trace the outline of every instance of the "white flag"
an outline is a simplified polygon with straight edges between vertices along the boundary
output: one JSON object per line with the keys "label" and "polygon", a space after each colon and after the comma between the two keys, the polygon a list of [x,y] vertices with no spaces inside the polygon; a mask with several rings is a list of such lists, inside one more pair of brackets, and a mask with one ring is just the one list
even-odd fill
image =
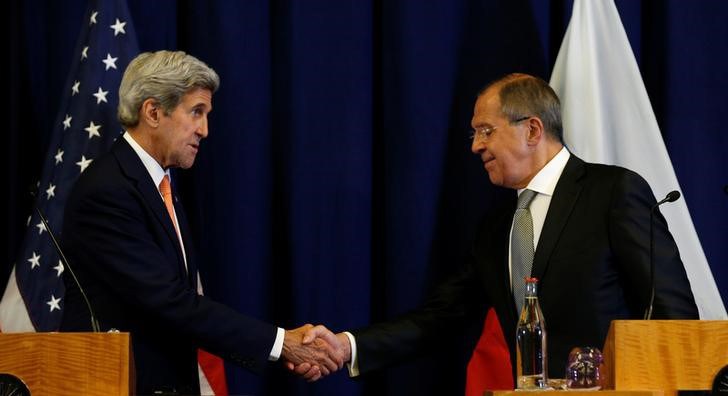
{"label": "white flag", "polygon": [[[680,188],[665,146],[635,59],[613,0],[575,0],[572,16],[556,61],[550,83],[561,99],[565,142],[574,153],[587,161],[619,165],[636,171],[647,180],[658,199],[670,191]],[[695,230],[685,199],[661,207],[678,246],[700,314],[701,319],[727,319],[726,311]]]}

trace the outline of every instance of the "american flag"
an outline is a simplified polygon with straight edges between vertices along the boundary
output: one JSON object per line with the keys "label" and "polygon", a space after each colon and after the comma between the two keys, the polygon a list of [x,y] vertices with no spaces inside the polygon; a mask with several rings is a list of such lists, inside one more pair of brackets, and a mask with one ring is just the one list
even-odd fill
{"label": "american flag", "polygon": [[[126,0],[91,0],[80,33],[58,115],[55,122],[37,193],[37,204],[47,217],[51,230],[56,232],[61,229],[64,206],[72,185],[91,162],[107,150],[122,131],[116,116],[118,101],[118,87],[127,64],[139,53],[138,44]],[[0,303],[0,331],[7,332],[38,331],[42,332],[58,330],[62,316],[65,289],[61,278],[65,269],[54,248],[48,233],[37,214],[33,213],[28,220],[28,227],[5,292]]]}
{"label": "american flag", "polygon": [[[70,72],[63,94],[63,101],[54,126],[38,189],[37,205],[45,215],[52,231],[61,230],[65,202],[73,184],[91,162],[109,149],[112,144],[124,132],[116,117],[118,102],[118,88],[127,65],[139,52],[137,39],[126,0],[91,0],[83,24],[74,55]],[[48,233],[38,215],[34,212],[29,218],[25,237],[0,304],[0,332],[40,332],[57,331],[61,322],[65,290],[61,276],[65,269],[56,252]],[[227,395],[227,389],[222,359],[201,350],[199,359],[201,390],[203,394]]]}

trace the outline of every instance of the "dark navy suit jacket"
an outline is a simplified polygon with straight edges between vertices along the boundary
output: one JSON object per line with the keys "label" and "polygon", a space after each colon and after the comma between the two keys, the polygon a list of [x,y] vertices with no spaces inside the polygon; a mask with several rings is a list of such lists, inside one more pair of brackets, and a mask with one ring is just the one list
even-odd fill
{"label": "dark navy suit jacket", "polygon": [[[265,366],[276,335],[276,327],[243,315],[196,292],[196,262],[189,230],[182,206],[175,197],[175,208],[184,242],[190,276],[186,269],[177,235],[160,195],[143,163],[125,139],[119,138],[108,154],[95,160],[78,179],[67,202],[62,235],[62,243],[69,260],[92,305],[103,331],[114,329],[131,333],[136,371],[137,392],[147,394],[157,390],[191,393],[199,392],[196,353],[198,346],[254,371],[259,371]],[[89,316],[77,288],[65,272],[66,293],[62,331],[90,331]]]}
{"label": "dark navy suit jacket", "polygon": [[[532,276],[539,278],[539,301],[546,320],[549,374],[553,377],[563,379],[568,352],[575,346],[602,347],[611,321],[618,319],[641,319],[648,302],[650,291],[649,237],[650,209],[656,202],[648,183],[634,172],[619,167],[586,163],[572,154],[555,188],[535,253]],[[516,202],[515,196],[505,205],[492,211],[484,220],[475,238],[472,259],[462,270],[438,288],[423,306],[399,318],[353,332],[357,342],[360,372],[364,373],[387,365],[444,342],[450,337],[463,337],[458,333],[467,322],[483,323],[487,309],[494,306],[511,353],[511,362],[515,362],[515,331],[517,315],[509,280],[508,259],[509,235]],[[663,216],[657,212],[655,218],[656,293],[653,319],[698,319],[698,312],[678,250]]]}

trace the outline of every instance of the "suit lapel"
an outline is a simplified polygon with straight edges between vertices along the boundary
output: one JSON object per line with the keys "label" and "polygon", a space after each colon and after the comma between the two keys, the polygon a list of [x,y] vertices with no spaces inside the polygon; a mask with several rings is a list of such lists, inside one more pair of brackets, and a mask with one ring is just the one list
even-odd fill
{"label": "suit lapel", "polygon": [[[501,325],[504,330],[504,334],[509,334],[512,328],[514,332],[517,314],[510,283],[510,275],[508,263],[509,251],[509,237],[513,216],[516,206],[516,199],[514,194],[505,205],[498,207],[494,212],[500,214],[486,220],[494,224],[493,231],[483,234],[484,241],[478,242],[476,246],[478,259],[481,263],[486,263],[486,268],[482,271],[483,283],[492,295]],[[497,304],[502,301],[505,305]]]}
{"label": "suit lapel", "polygon": [[193,245],[190,236],[190,229],[183,206],[173,188],[173,197],[175,210],[185,248],[187,261],[187,270],[191,284],[194,290],[197,291],[197,270],[193,252]]}
{"label": "suit lapel", "polygon": [[503,287],[503,295],[504,301],[509,301],[507,323],[515,327],[518,315],[511,286],[511,279],[509,267],[509,262],[510,232],[513,221],[513,217],[515,213],[517,200],[515,196],[511,201],[508,213],[510,215],[504,217],[499,231],[497,235],[502,235],[504,239],[500,242],[503,247],[501,251],[501,256],[499,260],[502,264],[497,267],[501,270],[499,277]]}
{"label": "suit lapel", "polygon": [[[509,261],[510,231],[516,207],[516,196],[514,195],[506,206],[502,210],[503,215],[497,222],[497,228],[493,236],[494,239],[492,248],[495,260],[493,268],[495,277],[498,283],[498,287],[496,289],[498,294],[494,298],[496,302],[501,301],[506,305],[497,304],[496,308],[501,326],[504,335],[515,334],[515,330],[519,313],[517,312],[511,285],[509,266]],[[515,341],[514,337],[506,337],[507,344],[512,355],[512,361],[515,362]]]}
{"label": "suit lapel", "polygon": [[160,225],[165,231],[170,240],[175,246],[179,261],[184,269],[184,259],[181,253],[181,247],[173,224],[158,190],[157,186],[155,186],[148,172],[135,152],[124,138],[118,138],[112,149],[112,150],[126,176],[134,182],[138,190],[154,214]]}
{"label": "suit lapel", "polygon": [[532,276],[541,279],[546,271],[549,259],[560,236],[563,228],[567,222],[580,193],[581,187],[577,180],[584,174],[584,162],[572,154],[568,161],[556,186],[544,223],[537,247],[535,252],[534,261],[532,269]]}

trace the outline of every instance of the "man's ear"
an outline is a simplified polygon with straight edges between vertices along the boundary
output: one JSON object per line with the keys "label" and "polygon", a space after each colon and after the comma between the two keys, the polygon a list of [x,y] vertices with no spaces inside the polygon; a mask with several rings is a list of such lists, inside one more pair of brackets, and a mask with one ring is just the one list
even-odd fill
{"label": "man's ear", "polygon": [[156,100],[152,98],[148,98],[142,103],[140,113],[140,121],[145,123],[151,127],[155,127],[156,128],[159,124],[159,120],[162,114],[162,110],[159,104]]}
{"label": "man's ear", "polygon": [[527,120],[525,124],[528,129],[527,134],[527,141],[529,145],[534,145],[538,144],[541,139],[545,138],[545,132],[543,122],[537,117],[532,117]]}

